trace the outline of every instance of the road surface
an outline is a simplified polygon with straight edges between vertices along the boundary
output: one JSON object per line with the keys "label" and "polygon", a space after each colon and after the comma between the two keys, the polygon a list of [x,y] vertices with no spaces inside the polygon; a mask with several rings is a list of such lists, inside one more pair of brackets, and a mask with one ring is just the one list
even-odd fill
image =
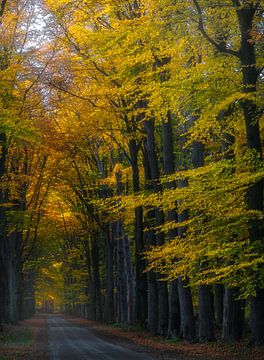
{"label": "road surface", "polygon": [[105,341],[99,338],[86,328],[77,326],[58,316],[53,316],[48,318],[49,356],[50,360],[153,360],[147,354],[139,353]]}

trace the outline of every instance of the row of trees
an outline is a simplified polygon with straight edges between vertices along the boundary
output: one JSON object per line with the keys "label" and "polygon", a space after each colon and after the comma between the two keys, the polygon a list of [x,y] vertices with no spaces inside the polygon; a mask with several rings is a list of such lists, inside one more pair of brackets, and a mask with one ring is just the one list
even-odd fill
{"label": "row of trees", "polygon": [[[255,344],[264,344],[263,238],[263,174],[261,128],[263,87],[261,64],[263,58],[261,21],[263,8],[260,1],[174,1],[170,0],[140,1],[58,1],[46,0],[42,11],[49,13],[46,21],[49,29],[44,50],[36,50],[37,56],[25,63],[39,74],[27,86],[20,101],[28,101],[23,110],[34,123],[41,140],[34,142],[29,137],[31,166],[35,173],[25,172],[26,178],[32,180],[32,188],[39,186],[39,197],[35,209],[27,196],[27,206],[22,212],[33,216],[31,224],[24,216],[20,230],[22,244],[29,242],[36,253],[26,263],[35,274],[39,273],[38,294],[45,293],[45,274],[54,274],[52,284],[61,282],[57,270],[63,275],[64,303],[67,312],[97,320],[141,325],[158,334],[192,340],[212,341],[216,336],[216,328],[221,329],[224,340],[240,340],[248,330],[248,322]],[[18,229],[10,231],[4,219],[2,227],[7,244]],[[3,197],[1,219],[14,212]],[[13,148],[20,149],[23,143],[17,136]],[[16,115],[11,114],[19,129],[23,128]],[[17,85],[12,89],[18,99]],[[6,152],[2,141],[2,159]],[[22,76],[16,75],[16,80],[22,81]],[[34,200],[36,190],[30,190]],[[16,173],[10,169],[6,174]],[[8,160],[12,153],[9,147]]]}
{"label": "row of trees", "polygon": [[[53,163],[50,159],[50,149],[46,135],[48,123],[45,113],[45,96],[38,84],[46,65],[42,66],[44,54],[40,54],[39,46],[43,43],[44,37],[39,28],[38,19],[41,2],[22,0],[20,1],[1,1],[0,22],[0,133],[0,275],[0,325],[4,322],[16,322],[20,319],[32,315],[35,310],[35,284],[38,271],[46,260],[43,257],[45,253],[45,240],[38,235],[38,231],[43,213],[43,206],[55,173],[52,169]],[[42,55],[42,61],[38,60]]]}
{"label": "row of trees", "polygon": [[215,339],[215,325],[221,327],[223,339],[241,339],[245,329],[244,318],[250,303],[251,330],[256,343],[263,343],[263,224],[263,172],[260,123],[262,113],[261,30],[262,9],[260,2],[246,1],[207,2],[203,1],[162,1],[94,1],[73,3],[68,1],[47,2],[58,26],[56,40],[61,48],[56,76],[46,79],[51,88],[55,116],[59,125],[57,138],[64,138],[61,151],[66,154],[69,167],[62,177],[68,205],[77,222],[70,230],[65,219],[64,251],[68,259],[62,266],[65,276],[66,301],[70,311],[96,319],[103,319],[109,322],[135,323],[145,326],[155,333],[192,339],[211,340]]}

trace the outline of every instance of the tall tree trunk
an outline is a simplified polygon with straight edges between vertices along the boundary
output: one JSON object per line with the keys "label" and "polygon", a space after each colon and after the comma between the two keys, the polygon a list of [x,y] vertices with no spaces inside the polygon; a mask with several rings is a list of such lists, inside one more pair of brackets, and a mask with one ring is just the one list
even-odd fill
{"label": "tall tree trunk", "polygon": [[[178,280],[178,287],[180,308],[181,322],[180,336],[185,340],[192,341],[195,337],[196,327],[193,306],[191,290],[189,286],[189,280],[180,278]],[[183,212],[178,214],[178,219],[179,223],[183,222],[188,220],[188,211],[186,210]],[[181,237],[185,237],[186,227],[178,227],[178,235]],[[178,180],[178,187],[184,187],[188,186],[188,180]]]}
{"label": "tall tree trunk", "polygon": [[[247,5],[240,6],[233,0],[237,7],[237,14],[240,27],[241,39],[239,54],[242,68],[243,80],[243,93],[256,93],[257,81],[259,74],[256,68],[256,60],[254,42],[251,41],[251,32],[253,28],[254,17],[257,10],[257,3],[251,2]],[[254,101],[247,99],[242,102],[242,106],[244,114],[246,127],[247,142],[248,148],[256,151],[261,158],[262,152],[260,132],[259,121],[261,113]],[[257,288],[256,295],[251,297],[251,303],[250,307],[251,315],[251,326],[255,344],[260,345],[264,344],[264,288]],[[263,187],[264,181],[263,179],[254,185],[249,187],[248,192],[248,203],[249,209],[256,210],[263,212]],[[257,241],[264,241],[264,228],[261,220],[252,220],[249,224],[249,234],[252,245]]]}
{"label": "tall tree trunk", "polygon": [[113,239],[111,235],[110,230],[109,224],[104,224],[104,228],[105,250],[105,260],[106,282],[106,291],[105,312],[105,316],[106,322],[110,324],[114,323],[115,319],[114,296],[114,270],[113,266],[114,248]]}
{"label": "tall tree trunk", "polygon": [[198,288],[199,310],[199,339],[202,341],[213,341],[215,340],[214,331],[214,312],[212,298],[211,290],[209,286],[207,285],[200,285]]}
{"label": "tall tree trunk", "polygon": [[130,241],[129,237],[125,234],[124,241],[125,262],[127,278],[127,295],[128,315],[128,323],[129,325],[133,324],[134,320],[133,318],[134,316],[134,295],[135,297],[134,287],[133,274],[131,256],[130,245]]}
{"label": "tall tree trunk", "polygon": [[[136,207],[135,212],[134,239],[135,237],[135,298],[134,319],[135,323],[139,324],[144,327],[146,326],[147,314],[147,309],[148,305],[147,300],[147,275],[145,271],[146,266],[145,261],[142,256],[145,246],[144,242],[143,221],[143,207]],[[139,149],[136,138],[129,141],[129,147],[132,170],[133,184],[133,192],[136,193],[140,191],[139,167],[138,166],[138,153]]]}
{"label": "tall tree trunk", "polygon": [[[180,304],[181,324],[180,336],[185,340],[191,341],[195,338],[196,330],[196,323],[194,315],[192,296],[191,290],[189,284],[189,279],[187,278],[185,279],[179,278],[178,282],[179,300]],[[181,150],[181,158],[179,162],[178,166],[187,169],[187,160],[189,156],[189,149],[183,149],[186,141],[185,136],[182,136],[181,137],[179,143]],[[188,220],[189,214],[187,208],[183,211],[178,213],[178,222],[179,224]],[[178,236],[182,238],[186,237],[186,226],[180,226],[178,229]],[[179,179],[176,185],[180,188],[188,186],[188,179]],[[181,130],[182,135],[186,134],[186,126]],[[182,200],[178,200],[178,205],[181,205]]]}
{"label": "tall tree trunk", "polygon": [[[171,113],[169,111],[165,122],[164,119],[162,124],[163,146],[163,160],[164,174],[167,175],[173,174],[175,171],[175,164],[174,147],[173,134]],[[180,332],[180,307],[178,289],[178,279],[170,283],[169,300],[169,311],[168,334],[168,338],[175,338]],[[167,218],[168,221],[177,221],[178,218],[176,209],[177,205],[175,202],[175,209],[168,211]],[[168,231],[168,237],[169,241],[174,239],[178,234],[177,229],[172,229]],[[171,189],[176,187],[175,182],[169,182],[165,184],[166,189]]]}
{"label": "tall tree trunk", "polygon": [[215,284],[214,289],[215,287],[214,306],[215,310],[215,314],[216,324],[218,328],[222,328],[223,318],[223,306],[224,290],[224,286],[221,284]]}
{"label": "tall tree trunk", "polygon": [[[212,301],[212,296],[210,287],[207,285],[200,285],[198,288],[199,312],[199,333],[198,335],[200,340],[205,341],[211,341],[215,340],[214,331],[214,311]],[[192,159],[193,167],[196,168],[202,167],[204,164],[204,146],[201,142],[194,141],[192,145]]]}
{"label": "tall tree trunk", "polygon": [[128,314],[127,291],[127,277],[125,263],[124,240],[124,230],[121,221],[118,221],[116,225],[117,225],[117,237],[116,241],[117,255],[117,292],[119,297],[120,305],[120,317],[121,323],[127,325],[128,321]]}
{"label": "tall tree trunk", "polygon": [[7,154],[8,152],[6,135],[2,133],[0,136],[0,144],[1,148],[0,161],[0,295],[0,328],[2,323],[6,320],[7,303],[8,295],[8,268],[9,256],[8,247],[7,228],[6,209],[4,205],[3,205],[6,201],[6,193],[3,188],[2,184],[7,171]]}
{"label": "tall tree trunk", "polygon": [[[229,341],[236,341],[242,339],[243,334],[244,318],[244,312],[242,307],[243,303],[241,300],[237,300],[238,293],[238,289],[229,287],[224,288],[223,306],[222,329],[222,339]],[[227,160],[233,160],[235,157],[234,149],[235,139],[233,136],[223,131],[223,137],[221,146],[222,148],[223,158]],[[222,116],[224,117],[227,113],[223,113]],[[232,110],[229,110],[229,114],[230,114]]]}
{"label": "tall tree trunk", "polygon": [[180,277],[178,280],[178,287],[180,307],[181,320],[181,324],[180,335],[184,340],[192,341],[195,337],[195,331],[196,329],[195,324],[195,320],[193,310],[193,306],[191,290],[188,283],[188,280],[184,280]]}
{"label": "tall tree trunk", "polygon": [[97,233],[92,233],[91,238],[91,250],[92,262],[93,284],[94,308],[94,314],[92,314],[94,319],[98,321],[102,320],[102,314],[101,287],[100,275],[99,266],[99,249],[98,242],[99,234]]}
{"label": "tall tree trunk", "polygon": [[243,306],[243,301],[235,298],[238,296],[238,289],[234,288],[225,288],[224,301],[223,321],[222,334],[222,338],[227,341],[237,341],[243,338],[244,313]]}
{"label": "tall tree trunk", "polygon": [[[156,151],[155,134],[154,120],[152,119],[145,122],[145,126],[147,142],[147,151],[150,169],[153,191],[159,193],[162,189],[159,183],[158,184],[160,175],[159,172],[158,160]],[[161,335],[167,335],[168,329],[168,319],[169,311],[168,296],[168,292],[167,283],[163,280],[163,276],[156,274],[157,279],[158,301],[158,325],[157,332]],[[157,208],[155,210],[155,216],[153,219],[157,226],[162,226],[164,223],[164,212]],[[165,240],[164,233],[159,231],[156,235],[156,245],[160,246],[164,244]]]}
{"label": "tall tree trunk", "polygon": [[[157,331],[158,323],[158,300],[157,283],[156,276],[155,272],[151,270],[147,272],[148,290],[147,296],[148,304],[148,330],[154,333],[158,332]],[[147,209],[146,217],[145,222],[145,241],[148,246],[156,246],[156,241],[154,231],[152,228],[153,226],[153,220],[155,217],[155,211],[152,209]],[[143,157],[144,168],[145,182],[145,189],[148,190],[152,189],[150,182],[151,178],[151,174],[150,169],[149,160],[146,148],[146,141],[144,142]]]}

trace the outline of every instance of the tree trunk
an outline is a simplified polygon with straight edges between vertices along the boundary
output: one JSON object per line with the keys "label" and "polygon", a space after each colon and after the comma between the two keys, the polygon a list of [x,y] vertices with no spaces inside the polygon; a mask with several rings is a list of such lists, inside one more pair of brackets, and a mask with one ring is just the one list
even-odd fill
{"label": "tree trunk", "polygon": [[121,221],[118,221],[116,225],[117,227],[117,237],[116,241],[117,255],[117,292],[119,297],[120,305],[120,317],[121,323],[127,325],[128,321],[128,314],[127,291],[127,278],[125,262],[124,239],[124,230]]}
{"label": "tree trunk", "polygon": [[[134,319],[135,323],[139,324],[144,327],[146,326],[147,314],[147,309],[148,305],[147,300],[147,275],[145,271],[146,266],[145,261],[142,257],[142,253],[145,247],[144,241],[143,224],[143,211],[142,207],[137,207],[135,210],[135,223],[134,227],[135,249],[135,300]],[[131,139],[129,142],[129,148],[131,161],[133,182],[133,192],[136,193],[140,191],[139,169],[138,166],[138,145],[136,139]]]}
{"label": "tree trunk", "polygon": [[105,313],[105,319],[108,324],[114,323],[115,319],[114,298],[114,274],[113,261],[114,253],[113,244],[113,240],[110,233],[110,229],[108,224],[105,224],[104,227],[105,250],[105,260],[106,282],[106,290]]}
{"label": "tree trunk", "polygon": [[102,320],[101,291],[101,285],[99,267],[99,256],[98,237],[99,237],[98,233],[93,233],[91,236],[91,249],[92,263],[93,285],[94,308],[94,314],[92,314],[93,318],[94,319],[98,321]]}
{"label": "tree trunk", "polygon": [[134,314],[134,287],[133,274],[131,257],[130,246],[130,241],[129,237],[125,235],[124,240],[125,263],[126,268],[127,280],[127,295],[128,315],[128,323],[129,325],[133,324],[134,320],[133,318]]}
{"label": "tree trunk", "polygon": [[[174,146],[171,114],[169,111],[165,122],[164,119],[162,124],[163,146],[163,160],[164,174],[167,175],[173,174],[175,171],[175,165]],[[179,335],[180,331],[180,307],[178,289],[178,281],[176,280],[170,284],[169,299],[169,312],[168,335],[169,338],[174,338]],[[177,204],[175,202],[175,209],[168,211],[167,218],[168,221],[177,221],[178,219],[176,208],[177,208]],[[172,229],[168,231],[168,237],[169,241],[173,240],[178,234],[177,229]],[[168,189],[176,188],[176,184],[173,182],[169,182],[164,185]]]}
{"label": "tree trunk", "polygon": [[227,341],[237,341],[243,338],[243,334],[244,319],[243,300],[237,300],[236,298],[238,295],[238,289],[234,288],[226,288],[224,295],[224,302],[223,321],[222,334],[222,338]]}
{"label": "tree trunk", "polygon": [[220,328],[222,327],[223,319],[223,304],[224,290],[224,286],[221,284],[215,284],[215,289],[214,304],[215,312],[216,324],[218,328]]}
{"label": "tree trunk", "polygon": [[[199,339],[202,341],[211,341],[215,340],[214,331],[214,311],[212,301],[212,296],[210,288],[208,285],[200,285],[198,288],[199,312]],[[204,164],[204,146],[201,142],[194,141],[192,145],[192,159],[193,167],[196,168],[202,167]]]}
{"label": "tree trunk", "polygon": [[[249,5],[238,6],[236,1],[233,1],[237,7],[237,14],[240,28],[241,38],[239,55],[242,68],[243,84],[243,93],[256,93],[257,81],[259,74],[256,68],[255,44],[251,40],[251,32],[253,28],[254,19],[257,9],[255,2],[249,2]],[[259,122],[261,113],[254,101],[247,99],[242,102],[242,106],[244,114],[246,128],[247,144],[249,149],[255,150],[258,155],[262,158],[262,152]],[[251,325],[254,341],[256,345],[264,345],[264,289],[257,288],[256,295],[251,297],[251,303],[250,307],[251,313]],[[263,179],[254,185],[249,187],[248,192],[248,205],[249,209],[256,210],[263,212]],[[252,245],[257,241],[264,241],[264,229],[262,220],[252,220],[249,224],[249,234]]]}
{"label": "tree trunk", "polygon": [[[183,280],[183,279],[179,277],[178,282],[179,300],[180,304],[181,324],[180,336],[185,340],[192,341],[195,337],[196,327],[193,306],[191,290],[189,286],[189,282],[188,279]],[[188,220],[188,211],[186,210],[178,214],[178,222],[180,223]],[[186,227],[183,226],[178,228],[178,235],[181,237],[185,237]],[[185,178],[185,180],[178,180],[178,187],[184,187],[188,186],[188,182]]]}
{"label": "tree trunk", "polygon": [[214,313],[212,301],[212,296],[209,285],[200,285],[198,288],[199,310],[199,339],[202,341],[213,341],[215,340],[214,331]]}
{"label": "tree trunk", "polygon": [[178,286],[178,280],[177,280],[170,282],[169,301],[169,321],[168,334],[168,338],[176,338],[180,333],[181,326],[180,307],[179,297]]}
{"label": "tree trunk", "polygon": [[8,246],[7,229],[6,208],[2,204],[6,202],[6,193],[1,185],[3,178],[6,174],[7,170],[7,143],[6,135],[2,133],[0,136],[0,144],[1,148],[0,161],[0,219],[0,295],[0,328],[2,323],[6,321],[7,316],[6,314],[8,303],[8,271],[9,255]]}
{"label": "tree trunk", "polygon": [[[158,332],[157,331],[158,323],[158,300],[157,285],[156,276],[155,272],[151,270],[147,272],[148,288],[147,298],[148,302],[148,330],[154,333]],[[155,216],[155,210],[151,209],[147,209],[147,212],[145,222],[145,241],[148,247],[157,245],[156,244],[154,231],[152,228],[153,224],[152,223]],[[148,156],[146,148],[146,142],[144,143],[143,158],[144,167],[145,183],[145,189],[147,190],[151,189],[150,181],[151,179],[151,175]]]}
{"label": "tree trunk", "polygon": [[[147,152],[149,164],[152,183],[153,191],[155,192],[159,192],[162,190],[160,184],[158,183],[159,179],[159,171],[158,160],[156,151],[155,136],[154,120],[145,121],[145,125],[147,144]],[[157,332],[161,335],[166,336],[168,331],[168,319],[169,311],[168,296],[168,292],[167,283],[163,281],[163,276],[156,274],[157,281],[158,301],[158,325]],[[155,210],[155,215],[152,220],[158,226],[162,226],[164,223],[164,212],[157,208]],[[156,245],[160,246],[164,244],[165,240],[164,233],[159,231],[156,235]]]}
{"label": "tree trunk", "polygon": [[195,337],[195,331],[196,329],[195,324],[195,320],[193,311],[193,307],[191,291],[189,286],[188,281],[185,280],[185,281],[180,278],[178,280],[178,287],[180,307],[181,323],[180,335],[183,339],[184,340],[192,341]]}

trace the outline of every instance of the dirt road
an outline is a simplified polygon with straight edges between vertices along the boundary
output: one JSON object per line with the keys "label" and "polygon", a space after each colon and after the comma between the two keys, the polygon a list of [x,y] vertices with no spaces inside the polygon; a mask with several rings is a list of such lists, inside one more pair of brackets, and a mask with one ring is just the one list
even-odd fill
{"label": "dirt road", "polygon": [[85,328],[77,326],[58,316],[53,316],[48,318],[49,356],[50,360],[153,360],[146,354],[142,353],[138,353],[111,343],[105,341],[97,337]]}

